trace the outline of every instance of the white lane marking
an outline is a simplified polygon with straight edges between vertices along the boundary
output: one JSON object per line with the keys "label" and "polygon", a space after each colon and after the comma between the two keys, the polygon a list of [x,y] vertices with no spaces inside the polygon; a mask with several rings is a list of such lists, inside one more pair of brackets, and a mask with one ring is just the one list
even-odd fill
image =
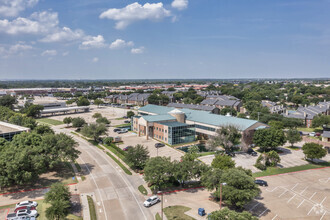
{"label": "white lane marking", "polygon": [[291,190],[293,190],[297,185],[298,187],[299,183],[296,183],[294,187],[293,186]]}
{"label": "white lane marking", "polygon": [[100,190],[97,183],[96,182],[94,177],[90,170],[82,158],[80,156],[80,158],[84,164],[87,170],[88,170],[89,176],[90,174],[92,178],[94,183],[95,183],[96,187],[100,197],[103,208],[105,212],[105,218],[106,220],[108,219],[106,214],[106,210],[104,205],[100,191]]}
{"label": "white lane marking", "polygon": [[315,193],[309,198],[311,201],[312,197],[318,192],[313,192]]}
{"label": "white lane marking", "polygon": [[255,208],[259,205],[260,205],[259,201],[257,204],[252,207],[249,211],[253,210]]}
{"label": "white lane marking", "polygon": [[305,200],[304,198],[302,201],[297,207],[298,208],[302,205]]}
{"label": "white lane marking", "polygon": [[258,217],[262,216],[268,209],[265,209]]}
{"label": "white lane marking", "polygon": [[275,220],[277,216],[277,214],[271,219],[274,220]]}
{"label": "white lane marking", "polygon": [[288,203],[297,195],[295,194],[286,202]]}

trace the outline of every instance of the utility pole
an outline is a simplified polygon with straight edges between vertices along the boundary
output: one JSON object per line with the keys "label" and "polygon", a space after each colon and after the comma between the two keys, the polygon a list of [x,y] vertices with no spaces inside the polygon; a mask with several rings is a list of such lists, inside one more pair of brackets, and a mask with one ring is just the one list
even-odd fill
{"label": "utility pole", "polygon": [[220,183],[220,205],[219,203],[220,207],[220,211],[222,207],[222,185],[226,185],[226,183]]}
{"label": "utility pole", "polygon": [[258,112],[258,120],[259,122],[259,118],[260,112]]}

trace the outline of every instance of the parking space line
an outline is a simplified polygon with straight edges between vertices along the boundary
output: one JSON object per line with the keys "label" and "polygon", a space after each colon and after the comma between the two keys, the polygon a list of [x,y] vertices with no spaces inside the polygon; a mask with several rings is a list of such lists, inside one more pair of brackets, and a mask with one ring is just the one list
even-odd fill
{"label": "parking space line", "polygon": [[315,207],[314,205],[310,210],[307,215],[309,215],[311,212]]}
{"label": "parking space line", "polygon": [[298,208],[302,205],[305,200],[304,198],[303,201],[296,207]]}
{"label": "parking space line", "polygon": [[320,204],[321,206],[322,204],[326,199],[328,197],[325,197]]}
{"label": "parking space line", "polygon": [[312,197],[318,192],[313,192],[315,193],[309,198],[311,201]]}
{"label": "parking space line", "polygon": [[297,195],[295,194],[286,202],[288,203]]}
{"label": "parking space line", "polygon": [[281,195],[277,196],[280,197],[286,193],[287,192],[289,191],[286,189],[285,190]]}
{"label": "parking space line", "polygon": [[325,215],[327,212],[325,210],[323,214],[320,219],[321,220],[322,220]]}
{"label": "parking space line", "polygon": [[308,186],[299,194],[301,195],[305,192],[308,187]]}
{"label": "parking space line", "polygon": [[275,220],[277,216],[277,214],[271,219],[274,220]]}
{"label": "parking space line", "polygon": [[264,210],[258,217],[262,216],[268,209],[268,208]]}
{"label": "parking space line", "polygon": [[260,205],[259,201],[257,204],[252,207],[249,211],[251,211],[259,205]]}
{"label": "parking space line", "polygon": [[299,183],[296,183],[294,187],[293,186],[291,190],[293,190],[297,185],[298,187]]}

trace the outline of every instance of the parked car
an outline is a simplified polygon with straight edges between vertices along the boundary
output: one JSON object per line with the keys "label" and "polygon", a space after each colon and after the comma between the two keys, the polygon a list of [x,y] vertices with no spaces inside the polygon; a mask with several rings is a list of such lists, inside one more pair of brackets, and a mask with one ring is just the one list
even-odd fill
{"label": "parked car", "polygon": [[129,120],[125,120],[124,123],[128,123],[127,124],[132,122]]}
{"label": "parked car", "polygon": [[128,117],[127,116],[123,116],[124,119],[128,119]]}
{"label": "parked car", "polygon": [[235,153],[234,152],[226,151],[225,150],[225,154],[232,157],[235,157]]}
{"label": "parked car", "polygon": [[128,146],[122,149],[125,151],[129,151],[128,150],[134,147],[132,146]]}
{"label": "parked car", "polygon": [[37,208],[33,206],[23,206],[15,208],[14,212],[16,213],[17,211],[25,209],[30,210],[34,210]]}
{"label": "parked car", "polygon": [[317,134],[315,132],[311,132],[310,134],[309,132],[309,136],[313,137]]}
{"label": "parked car", "polygon": [[247,151],[248,154],[252,156],[257,156],[257,152],[256,152],[251,148],[250,147]]}
{"label": "parked car", "polygon": [[263,180],[258,179],[254,181],[256,182],[255,183],[261,186],[268,186],[268,183],[267,182]]}
{"label": "parked car", "polygon": [[162,143],[156,143],[155,146],[157,148],[164,147],[166,145]]}
{"label": "parked car", "polygon": [[39,215],[38,214],[36,210],[32,210],[22,209],[23,210],[19,210],[15,213],[11,213],[7,215],[7,220],[10,220],[23,219],[27,217],[28,217],[32,218],[31,217],[35,218]]}
{"label": "parked car", "polygon": [[112,131],[117,132],[121,130],[122,129],[118,128],[116,128]]}
{"label": "parked car", "polygon": [[145,201],[143,205],[146,207],[149,207],[161,201],[160,200],[158,197],[159,196],[152,196],[150,197]]}
{"label": "parked car", "polygon": [[31,207],[31,206],[35,207],[39,204],[37,202],[33,201],[23,201],[19,203],[17,203],[15,208],[22,207],[22,206]]}
{"label": "parked car", "polygon": [[317,137],[321,136],[321,133],[317,133],[319,132],[315,133],[316,138]]}
{"label": "parked car", "polygon": [[128,129],[119,129],[121,130],[117,131],[118,134],[127,133],[128,131]]}

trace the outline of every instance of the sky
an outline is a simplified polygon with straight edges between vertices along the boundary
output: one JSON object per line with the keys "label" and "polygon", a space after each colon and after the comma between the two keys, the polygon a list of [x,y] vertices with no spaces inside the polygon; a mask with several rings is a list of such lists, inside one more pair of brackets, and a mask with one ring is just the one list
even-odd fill
{"label": "sky", "polygon": [[220,79],[233,78],[315,78],[330,77],[330,0],[278,0],[274,1],[254,0],[151,0],[144,1],[108,0],[0,0],[0,79],[171,79],[212,78]]}

